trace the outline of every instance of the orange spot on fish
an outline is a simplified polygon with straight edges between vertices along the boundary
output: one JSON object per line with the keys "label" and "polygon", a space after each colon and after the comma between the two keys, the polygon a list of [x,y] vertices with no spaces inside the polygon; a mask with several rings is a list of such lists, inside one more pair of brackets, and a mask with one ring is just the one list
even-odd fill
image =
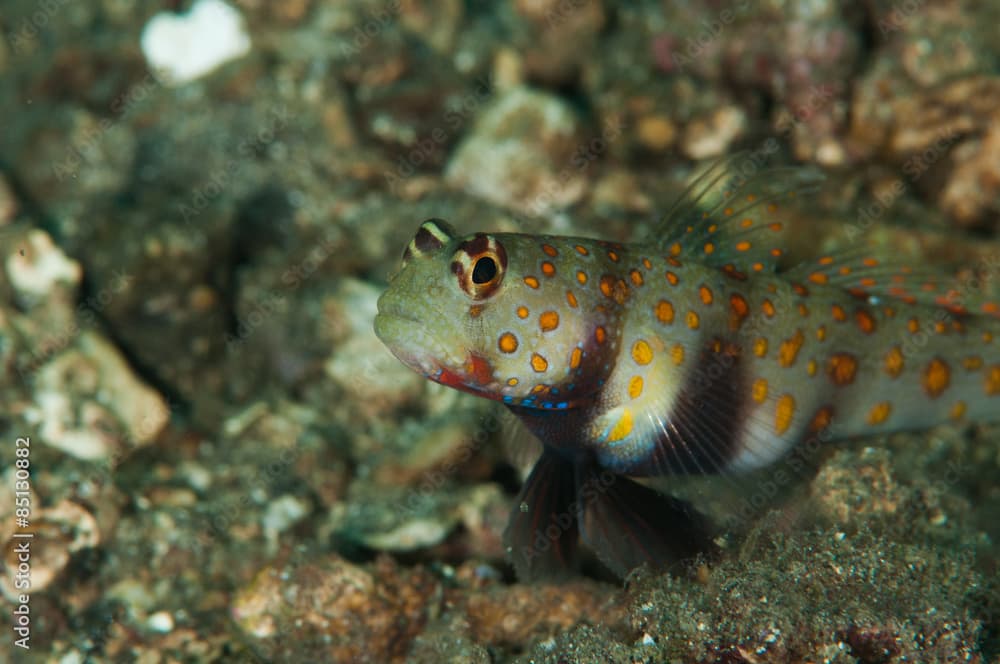
{"label": "orange spot on fish", "polygon": [[699,295],[702,301],[706,305],[712,304],[714,298],[711,290],[705,285],[701,285],[699,288]]}
{"label": "orange spot on fish", "polygon": [[587,248],[581,245],[575,245],[574,248],[579,254],[585,256],[589,255],[589,252]]}
{"label": "orange spot on fish", "polygon": [[810,433],[818,433],[829,427],[833,416],[833,408],[828,405],[820,408],[813,417],[808,428]]}
{"label": "orange spot on fish", "polygon": [[522,305],[516,309],[516,314],[519,318],[524,319],[528,317],[529,313],[528,308]]}
{"label": "orange spot on fish", "polygon": [[904,356],[900,347],[898,345],[891,348],[887,353],[884,359],[883,367],[886,374],[893,378],[897,378],[903,370],[905,363]]}
{"label": "orange spot on fish", "polygon": [[976,371],[982,368],[984,363],[982,357],[973,355],[974,356],[968,356],[962,360],[963,367],[968,371]]}
{"label": "orange spot on fish", "polygon": [[541,265],[541,270],[545,276],[550,277],[554,276],[556,271],[555,267],[552,263],[548,261],[544,261]]}
{"label": "orange spot on fish", "polygon": [[856,320],[861,331],[866,334],[872,334],[876,328],[876,323],[874,317],[867,311],[863,309],[858,309],[855,313]]}
{"label": "orange spot on fish", "polygon": [[876,426],[885,422],[891,414],[892,406],[890,402],[879,402],[871,409],[867,417],[867,421],[869,425]]}
{"label": "orange spot on fish", "polygon": [[940,396],[950,384],[950,368],[944,361],[939,358],[933,358],[929,363],[926,368],[923,375],[923,384],[926,392],[932,399]]}
{"label": "orange spot on fish", "polygon": [[555,257],[559,254],[556,248],[551,245],[547,244],[543,244],[542,249],[545,254],[551,257]]}
{"label": "orange spot on fish", "polygon": [[626,437],[631,433],[633,426],[633,421],[631,411],[627,409],[624,409],[616,424],[608,434],[607,440],[610,442],[616,442]]}
{"label": "orange spot on fish", "polygon": [[566,295],[567,301],[570,307],[575,308],[578,306],[578,302],[575,296],[571,291],[567,290]]}
{"label": "orange spot on fish", "polygon": [[548,363],[545,357],[537,353],[533,353],[530,362],[532,369],[536,372],[540,373],[545,372],[548,366]]}
{"label": "orange spot on fish", "polygon": [[518,341],[515,335],[510,332],[505,332],[499,337],[498,344],[500,350],[505,353],[512,353],[516,351],[518,347]]}
{"label": "orange spot on fish", "polygon": [[635,362],[640,365],[645,365],[650,363],[653,358],[653,353],[652,349],[646,341],[641,339],[634,343],[631,352],[632,357]]}
{"label": "orange spot on fish", "polygon": [[578,282],[582,285],[587,284],[587,274],[583,271],[577,271],[576,276]]}
{"label": "orange spot on fish", "polygon": [[595,330],[595,339],[598,344],[603,344],[606,339],[606,332],[604,326],[597,326]]}
{"label": "orange spot on fish", "polygon": [[526,285],[533,289],[537,289],[539,287],[539,283],[538,279],[532,276],[526,276],[523,280]]}
{"label": "orange spot on fish", "polygon": [[814,283],[823,285],[828,283],[828,277],[825,273],[819,272],[815,272],[810,274],[808,278]]}
{"label": "orange spot on fish", "polygon": [[993,365],[986,371],[984,383],[984,390],[987,395],[990,396],[1000,395],[1000,365]]}
{"label": "orange spot on fish", "polygon": [[665,275],[667,280],[671,285],[676,286],[679,282],[679,278],[675,273],[671,271],[667,271]]}
{"label": "orange spot on fish", "polygon": [[635,286],[641,286],[643,283],[643,278],[641,273],[636,269],[634,269],[629,272],[630,279]]}
{"label": "orange spot on fish", "polygon": [[837,304],[833,304],[831,308],[831,313],[834,319],[841,322],[845,321],[847,318],[846,312],[843,307]]}
{"label": "orange spot on fish", "polygon": [[603,295],[607,297],[612,297],[615,281],[614,276],[605,274],[600,279],[599,288]]}
{"label": "orange spot on fish", "polygon": [[671,357],[672,361],[675,366],[679,366],[683,363],[685,356],[685,351],[683,346],[679,343],[674,345],[671,349]]}
{"label": "orange spot on fish", "polygon": [[644,381],[641,376],[636,375],[630,379],[628,387],[628,393],[631,399],[636,399],[642,394]]}
{"label": "orange spot on fish", "polygon": [[769,344],[767,339],[763,337],[760,337],[755,340],[753,347],[753,351],[756,356],[762,358],[766,356],[768,349]]}
{"label": "orange spot on fish", "polygon": [[741,294],[734,293],[730,295],[730,308],[732,314],[730,318],[730,327],[734,330],[738,330],[749,314],[749,305],[747,301]]}
{"label": "orange spot on fish", "polygon": [[775,411],[775,431],[778,436],[785,434],[789,429],[795,415],[796,403],[794,397],[789,394],[784,394],[777,400]]}
{"label": "orange spot on fish", "polygon": [[768,392],[768,384],[766,380],[762,378],[754,381],[751,391],[751,395],[754,401],[758,403],[762,403],[766,400]]}
{"label": "orange spot on fish", "polygon": [[700,324],[700,318],[697,313],[693,311],[689,311],[686,316],[686,322],[689,328],[693,330],[699,328]]}
{"label": "orange spot on fish", "polygon": [[858,364],[857,360],[852,354],[846,353],[835,353],[830,357],[827,367],[827,373],[831,380],[835,385],[842,386],[850,384],[854,382],[857,372]]}
{"label": "orange spot on fish", "polygon": [[672,303],[666,300],[660,300],[655,307],[655,313],[657,320],[665,324],[671,324],[674,320],[675,312]]}
{"label": "orange spot on fish", "polygon": [[539,326],[543,332],[548,332],[557,328],[559,323],[559,316],[557,312],[549,310],[542,313],[539,317]]}
{"label": "orange spot on fish", "polygon": [[782,342],[778,352],[779,364],[784,367],[789,367],[793,365],[796,359],[798,353],[802,346],[804,341],[804,337],[801,330],[796,330],[795,334],[788,339]]}

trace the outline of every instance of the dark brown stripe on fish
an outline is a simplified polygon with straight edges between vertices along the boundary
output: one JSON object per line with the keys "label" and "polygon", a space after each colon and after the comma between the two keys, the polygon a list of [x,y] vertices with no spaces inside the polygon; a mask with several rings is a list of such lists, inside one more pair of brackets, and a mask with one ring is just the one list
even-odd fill
{"label": "dark brown stripe on fish", "polygon": [[408,256],[404,253],[404,258],[426,255],[442,248],[454,237],[454,232],[447,223],[439,219],[429,219],[422,223],[413,239],[407,247]]}
{"label": "dark brown stripe on fish", "polygon": [[477,256],[485,252],[489,247],[491,242],[489,236],[483,233],[477,233],[470,239],[460,245],[459,249],[471,256]]}
{"label": "dark brown stripe on fish", "polygon": [[712,474],[724,469],[740,452],[748,412],[747,379],[740,347],[715,339],[703,347],[693,370],[684,377],[684,384],[670,412],[661,414],[663,426],[659,427],[654,449],[645,460],[637,460],[637,465],[629,470],[629,474],[653,476],[665,474]]}

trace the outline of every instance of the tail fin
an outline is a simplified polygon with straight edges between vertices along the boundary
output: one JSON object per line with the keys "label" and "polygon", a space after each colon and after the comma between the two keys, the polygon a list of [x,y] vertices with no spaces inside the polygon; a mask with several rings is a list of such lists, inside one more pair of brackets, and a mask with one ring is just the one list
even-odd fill
{"label": "tail fin", "polygon": [[580,525],[584,541],[610,570],[620,577],[644,563],[659,567],[703,554],[715,554],[718,548],[712,541],[709,522],[688,503],[657,492],[622,476],[604,471],[592,464],[580,464],[577,468],[577,494],[581,512]]}
{"label": "tail fin", "polygon": [[575,497],[576,490],[573,464],[546,448],[526,481],[511,515],[504,539],[519,580],[528,581],[564,578],[573,573],[576,568],[579,533]]}

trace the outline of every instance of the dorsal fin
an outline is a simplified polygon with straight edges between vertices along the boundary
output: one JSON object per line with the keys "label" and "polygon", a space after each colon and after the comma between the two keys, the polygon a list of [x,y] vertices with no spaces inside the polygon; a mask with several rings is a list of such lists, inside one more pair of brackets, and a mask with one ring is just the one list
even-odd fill
{"label": "dorsal fin", "polygon": [[775,215],[779,204],[804,192],[814,190],[822,176],[817,170],[807,167],[762,167],[754,153],[740,152],[712,163],[690,185],[653,231],[652,240],[666,254],[681,259],[685,257],[732,272],[745,274],[774,271],[777,261],[783,254],[782,241],[784,225]]}
{"label": "dorsal fin", "polygon": [[[1000,297],[982,288],[985,275],[975,273],[966,279],[960,279],[933,267],[915,266],[894,259],[884,260],[872,256],[869,248],[864,248],[825,255],[792,268],[784,274],[791,280],[809,284],[827,285],[843,289],[858,297],[881,298],[915,304],[940,306],[956,314],[988,315],[1000,318]],[[989,275],[996,279],[998,275]]]}

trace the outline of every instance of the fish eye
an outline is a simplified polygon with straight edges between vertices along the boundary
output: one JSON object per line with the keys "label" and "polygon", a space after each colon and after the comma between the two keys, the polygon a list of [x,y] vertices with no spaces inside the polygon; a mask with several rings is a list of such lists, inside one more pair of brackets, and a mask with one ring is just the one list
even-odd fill
{"label": "fish eye", "polygon": [[482,300],[494,294],[502,283],[507,263],[506,251],[500,242],[493,236],[485,234],[477,234],[461,245],[452,260],[451,269],[458,279],[459,285],[464,292],[476,300]]}
{"label": "fish eye", "polygon": [[479,257],[475,262],[472,274],[472,282],[479,285],[486,284],[492,280],[497,274],[498,270],[496,262],[492,257],[487,255]]}

